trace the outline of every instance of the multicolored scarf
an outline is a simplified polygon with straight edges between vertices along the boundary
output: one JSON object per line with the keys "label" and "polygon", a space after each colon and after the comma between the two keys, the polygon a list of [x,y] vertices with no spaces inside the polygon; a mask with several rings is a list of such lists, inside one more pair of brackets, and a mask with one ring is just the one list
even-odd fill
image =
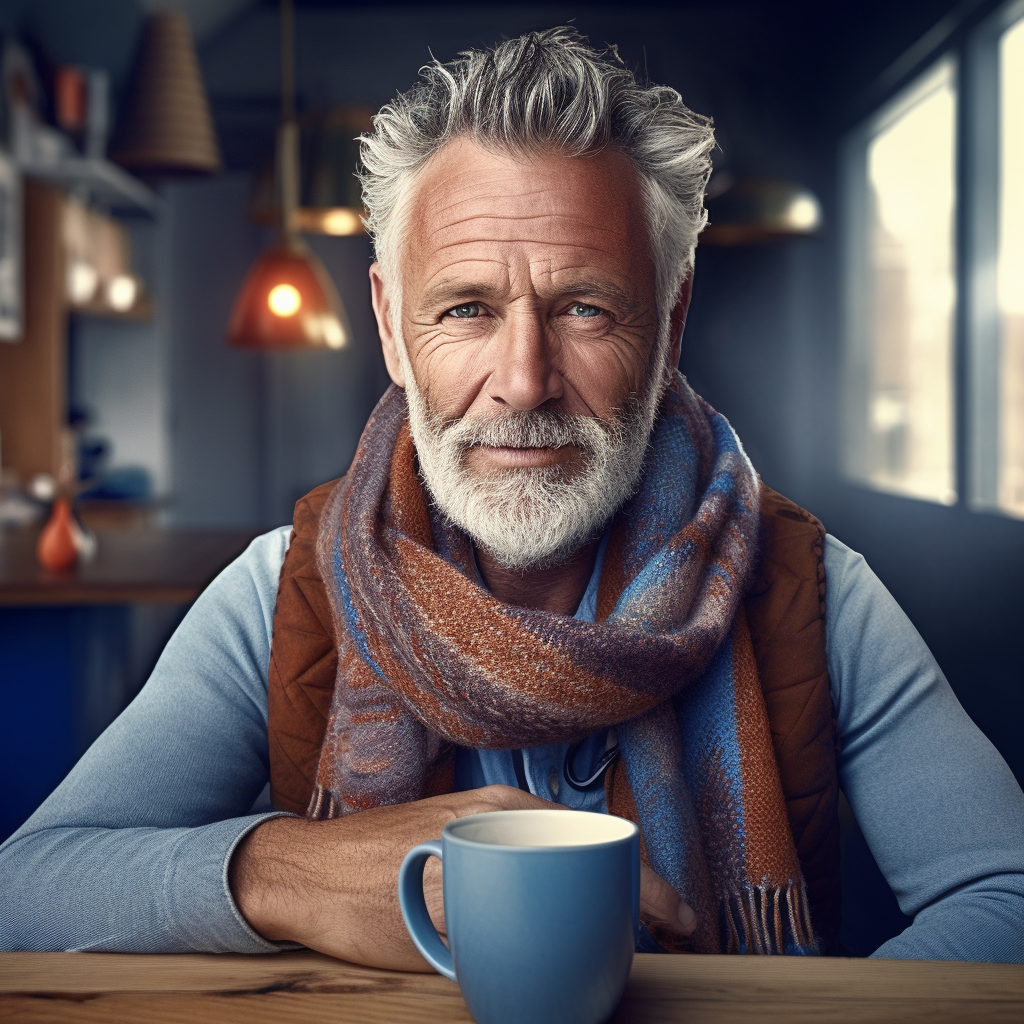
{"label": "multicolored scarf", "polygon": [[651,440],[641,490],[614,518],[599,580],[597,622],[502,604],[477,582],[470,540],[432,508],[419,478],[403,392],[392,386],[371,415],[350,468],[323,511],[317,557],[331,599],[338,650],[338,675],[308,816],[327,818],[422,798],[429,770],[452,744],[475,748],[518,748],[576,740],[615,725],[647,860],[697,911],[699,923],[690,948],[705,952],[816,953],[801,871],[788,823],[749,634],[740,602],[756,557],[759,482],[730,425],[678,377],[663,403]]}

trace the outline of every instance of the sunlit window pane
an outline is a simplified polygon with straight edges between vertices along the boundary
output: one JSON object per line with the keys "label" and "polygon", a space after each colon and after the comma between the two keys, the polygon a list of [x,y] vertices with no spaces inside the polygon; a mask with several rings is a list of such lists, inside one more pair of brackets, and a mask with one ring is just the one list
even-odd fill
{"label": "sunlit window pane", "polygon": [[867,360],[862,411],[868,422],[855,435],[867,448],[858,460],[869,483],[880,488],[947,503],[955,502],[953,386],[953,352],[955,289],[954,240],[955,168],[955,88],[951,66],[944,63],[916,86],[878,125],[867,141],[866,164],[867,188],[865,216],[867,223],[860,301]]}
{"label": "sunlit window pane", "polygon": [[998,306],[1000,317],[998,504],[1007,512],[1024,516],[1024,22],[1022,18],[1004,33],[1000,42],[1000,142],[999,237],[997,283]]}

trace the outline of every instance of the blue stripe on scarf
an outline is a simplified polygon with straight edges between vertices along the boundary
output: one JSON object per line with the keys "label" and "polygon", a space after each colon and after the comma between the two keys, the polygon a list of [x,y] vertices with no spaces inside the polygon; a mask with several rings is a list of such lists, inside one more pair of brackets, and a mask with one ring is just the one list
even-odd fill
{"label": "blue stripe on scarf", "polygon": [[727,774],[730,795],[738,816],[736,834],[741,844],[740,859],[745,857],[745,824],[740,749],[737,730],[737,716],[733,662],[732,636],[731,631],[719,648],[700,679],[679,697],[677,707],[681,732],[684,738],[684,758],[691,778],[700,779],[694,759],[701,744],[687,741],[689,723],[700,722],[705,729],[713,732],[715,737],[714,745],[720,753],[722,764]]}
{"label": "blue stripe on scarf", "polygon": [[335,579],[338,585],[348,631],[364,661],[369,665],[380,679],[386,683],[387,678],[372,656],[365,634],[359,622],[358,615],[353,602],[341,551],[340,533],[334,548],[333,562]]}

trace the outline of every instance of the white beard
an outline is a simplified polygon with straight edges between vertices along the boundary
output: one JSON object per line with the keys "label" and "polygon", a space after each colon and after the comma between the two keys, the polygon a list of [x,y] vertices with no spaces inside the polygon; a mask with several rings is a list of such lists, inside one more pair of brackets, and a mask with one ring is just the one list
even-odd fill
{"label": "white beard", "polygon": [[[561,564],[588,542],[599,536],[607,522],[636,491],[642,472],[645,453],[666,384],[666,375],[653,368],[642,392],[610,420],[537,410],[511,412],[487,419],[464,417],[447,421],[431,411],[415,380],[407,359],[403,357],[411,430],[423,478],[438,509],[501,565],[515,571]],[[477,475],[467,467],[466,456],[477,445],[512,447],[559,447],[573,444],[582,455],[580,468],[570,471],[560,466],[499,469]]]}

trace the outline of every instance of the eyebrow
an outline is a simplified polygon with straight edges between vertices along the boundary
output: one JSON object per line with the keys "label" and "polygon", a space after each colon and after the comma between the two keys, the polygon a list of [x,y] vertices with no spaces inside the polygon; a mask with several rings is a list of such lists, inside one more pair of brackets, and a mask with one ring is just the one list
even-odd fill
{"label": "eyebrow", "polygon": [[[481,282],[468,281],[464,283],[456,282],[444,282],[427,290],[422,299],[423,304],[429,306],[449,306],[473,300],[493,300],[501,297],[503,290]],[[595,280],[579,279],[559,288],[559,293],[565,295],[582,295],[619,307],[627,316],[636,313],[639,304],[625,292],[612,284]]]}
{"label": "eyebrow", "polygon": [[470,297],[484,299],[494,299],[500,297],[500,290],[490,285],[477,282],[458,283],[454,282],[446,282],[430,288],[423,294],[422,303],[430,306],[441,305],[448,306],[467,301]]}

